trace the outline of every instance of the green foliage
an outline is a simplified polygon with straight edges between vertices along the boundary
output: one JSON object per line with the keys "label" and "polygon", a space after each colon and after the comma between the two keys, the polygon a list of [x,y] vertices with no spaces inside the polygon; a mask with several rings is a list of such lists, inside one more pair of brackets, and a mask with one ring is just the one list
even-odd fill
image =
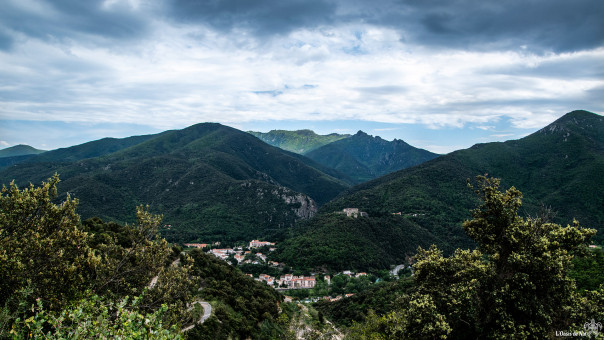
{"label": "green foliage", "polygon": [[354,218],[332,213],[333,214],[321,214],[312,219],[299,224],[294,236],[278,244],[277,251],[270,256],[295,268],[312,270],[313,269],[336,271],[348,270],[371,271],[388,268],[392,263],[405,263],[408,257],[413,255],[417,245],[428,246],[433,243],[445,244],[445,242],[417,225],[410,219],[404,216],[394,216],[390,215],[374,217],[364,217]]}
{"label": "green foliage", "polygon": [[57,314],[69,310],[70,306],[91,291],[109,301],[117,301],[126,296],[142,296],[136,306],[142,314],[152,314],[165,306],[168,310],[161,312],[163,324],[176,325],[188,317],[187,306],[196,290],[194,283],[195,277],[191,275],[192,260],[187,256],[178,257],[164,239],[159,238],[158,233],[161,217],[149,213],[148,209],[138,208],[136,225],[121,227],[111,223],[105,224],[97,218],[86,222],[88,233],[79,223],[80,217],[74,212],[78,201],[68,198],[59,204],[52,203],[52,198],[56,196],[56,184],[60,181],[56,175],[37,189],[33,185],[21,191],[13,182],[9,188],[3,187],[0,198],[0,314],[4,319],[0,326],[0,335],[5,336],[7,328],[23,320],[33,320],[34,312],[22,307],[32,305],[36,301],[45,306],[45,311]]}
{"label": "green foliage", "polygon": [[161,321],[168,309],[165,305],[152,313],[141,313],[137,306],[142,302],[140,297],[135,298],[130,302],[127,297],[118,303],[107,302],[95,294],[78,302],[59,313],[53,313],[43,308],[43,304],[40,299],[32,308],[33,315],[26,319],[17,319],[9,333],[13,339],[36,339],[40,338],[49,339],[89,339],[93,338],[108,339],[183,339],[174,326],[167,330]]}
{"label": "green foliage", "polygon": [[410,277],[392,282],[381,282],[371,286],[367,289],[363,290],[352,296],[332,302],[321,300],[313,304],[314,308],[323,313],[330,320],[341,327],[350,327],[355,322],[360,323],[369,318],[372,312],[378,315],[384,315],[391,312],[400,305],[396,302],[405,294],[410,294],[414,288],[413,281]]}
{"label": "green foliage", "polygon": [[327,135],[319,135],[310,130],[298,130],[294,131],[278,130],[272,130],[267,133],[249,131],[249,133],[270,145],[289,151],[300,154],[305,154],[327,144],[350,137],[350,135],[343,135],[334,133]]}
{"label": "green foliage", "polygon": [[604,251],[601,249],[596,249],[592,251],[589,251],[573,258],[572,263],[573,264],[570,276],[576,281],[577,287],[580,291],[591,290],[597,290],[600,286],[604,284]]}
{"label": "green foliage", "polygon": [[372,136],[360,131],[353,136],[328,144],[306,154],[306,156],[323,165],[337,170],[350,177],[358,184],[384,175],[399,170],[420,164],[437,157],[437,154],[414,147],[401,140],[388,141]]}
{"label": "green foliage", "polygon": [[0,305],[6,304],[11,296],[28,286],[32,291],[32,297],[42,297],[50,309],[57,310],[78,296],[92,276],[94,257],[92,251],[88,246],[89,236],[78,228],[79,216],[74,212],[78,202],[68,196],[59,206],[51,201],[56,195],[56,186],[60,179],[56,175],[37,189],[32,185],[22,191],[12,182],[8,188],[4,186],[0,193],[0,278]]}
{"label": "green foliage", "polygon": [[[268,332],[278,326],[275,322],[279,315],[278,306],[282,298],[275,290],[246,276],[237,269],[216,258],[197,249],[190,252],[194,262],[192,272],[202,280],[201,299],[212,302],[213,310],[212,316],[201,325],[197,326],[186,334],[189,338],[199,339],[258,338],[261,332]],[[260,329],[257,325],[263,325]]]}
{"label": "green foliage", "polygon": [[555,330],[567,330],[603,313],[602,307],[596,307],[601,300],[601,292],[591,292],[582,296],[577,293],[575,283],[568,275],[574,253],[595,234],[595,230],[581,228],[576,221],[570,226],[564,227],[550,222],[544,217],[526,219],[518,216],[522,194],[513,187],[504,192],[498,191],[500,180],[478,176],[476,192],[482,204],[472,211],[472,218],[464,223],[464,229],[478,245],[478,250],[458,250],[449,258],[444,257],[435,245],[428,250],[418,249],[414,271],[417,291],[406,298],[406,308],[392,312],[376,323],[389,336],[403,335],[415,338],[446,338],[457,339],[480,338],[543,338],[553,334]]}

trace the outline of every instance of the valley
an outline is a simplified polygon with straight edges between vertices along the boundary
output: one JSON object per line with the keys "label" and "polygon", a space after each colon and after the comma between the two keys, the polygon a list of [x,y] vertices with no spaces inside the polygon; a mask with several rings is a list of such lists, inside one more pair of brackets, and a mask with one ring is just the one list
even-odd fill
{"label": "valley", "polygon": [[[23,147],[5,152],[0,158],[0,179],[5,186],[14,181],[11,191],[3,191],[4,199],[50,178],[56,187],[56,198],[44,201],[45,206],[68,201],[74,208],[73,231],[90,250],[85,271],[110,276],[135,246],[135,226],[143,215],[152,221],[157,235],[141,243],[139,258],[129,260],[138,276],[97,288],[95,281],[82,273],[82,280],[105,296],[121,297],[128,289],[143,295],[151,274],[135,266],[151,261],[154,272],[162,272],[148,288],[159,299],[179,301],[169,308],[180,318],[188,312],[182,308],[195,299],[210,303],[212,310],[201,325],[187,326],[187,337],[204,339],[208,333],[239,337],[282,334],[303,319],[314,325],[303,332],[357,332],[364,322],[377,322],[376,315],[400,310],[400,305],[423,298],[418,292],[431,292],[431,281],[422,281],[422,263],[428,260],[463,261],[449,264],[453,273],[464,273],[463,260],[485,271],[488,265],[476,264],[480,257],[463,251],[483,249],[485,241],[468,231],[468,221],[484,221],[476,218],[489,195],[479,196],[485,181],[512,194],[522,192],[510,202],[522,202],[511,224],[532,223],[546,229],[559,224],[574,236],[558,244],[571,244],[585,238],[585,249],[576,252],[575,264],[582,271],[568,271],[583,291],[596,291],[601,281],[601,250],[604,240],[604,169],[604,118],[589,111],[573,111],[530,135],[517,140],[476,145],[441,156],[415,147],[400,140],[387,141],[360,131],[353,135],[318,135],[309,130],[248,133],[220,124],[202,123],[184,129],[120,139],[107,138],[57,150],[43,151]],[[178,291],[168,290],[166,284],[185,277]],[[156,249],[157,258],[146,259],[145,249]],[[5,249],[13,251],[19,241],[15,237]],[[14,217],[8,207],[3,205],[5,220]],[[101,270],[103,261],[116,266]],[[402,268],[400,279],[390,272]],[[178,274],[171,263],[181,263]],[[2,269],[12,273],[18,265]],[[179,328],[176,315],[170,322]]]}

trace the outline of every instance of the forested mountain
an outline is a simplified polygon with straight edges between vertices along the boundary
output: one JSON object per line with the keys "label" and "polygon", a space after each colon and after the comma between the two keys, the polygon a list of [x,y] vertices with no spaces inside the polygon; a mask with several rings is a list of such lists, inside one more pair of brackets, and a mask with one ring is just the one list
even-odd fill
{"label": "forested mountain", "polygon": [[341,271],[346,270],[374,272],[380,270],[387,269],[393,264],[406,263],[415,252],[418,246],[428,247],[432,244],[444,245],[447,250],[453,250],[445,245],[450,241],[441,235],[435,235],[405,216],[349,217],[344,214],[329,213],[319,215],[310,220],[303,222],[296,228],[292,237],[280,243],[276,252],[272,255],[277,261],[286,263],[295,268],[301,268],[311,271],[317,270],[324,271]]}
{"label": "forested mountain", "polygon": [[164,214],[164,223],[172,225],[162,232],[171,240],[190,241],[196,239],[207,241],[224,240],[239,240],[272,235],[288,228],[298,219],[312,216],[319,205],[325,203],[347,188],[347,184],[316,169],[312,161],[266,144],[246,133],[218,124],[206,123],[192,126],[183,130],[169,131],[104,156],[84,159],[83,155],[89,155],[86,144],[73,148],[74,157],[61,156],[61,161],[29,161],[9,167],[0,172],[0,181],[7,183],[14,179],[22,187],[30,182],[38,183],[56,172],[61,176],[60,191],[63,195],[67,192],[81,200],[79,210],[84,218],[94,216],[117,221],[131,221],[131,212],[138,204],[148,204],[154,212]]}
{"label": "forested mountain", "polygon": [[[417,166],[396,172],[354,187],[322,207],[317,217],[304,223],[280,248],[277,256],[278,260],[312,268],[326,268],[340,270],[347,266],[361,270],[371,267],[384,268],[386,263],[392,264],[414,254],[418,245],[436,244],[448,254],[456,248],[475,248],[461,226],[463,221],[470,218],[470,211],[478,202],[466,182],[481,174],[501,178],[503,188],[514,186],[524,194],[522,215],[534,217],[545,212],[552,221],[565,225],[577,219],[583,226],[600,230],[593,240],[600,243],[604,240],[604,177],[597,174],[604,174],[604,117],[585,111],[573,111],[546,127],[522,139],[503,142],[480,144],[442,156]],[[332,214],[350,206],[368,213],[369,217],[354,218]]]}
{"label": "forested mountain", "polygon": [[29,155],[33,155],[43,153],[47,151],[43,150],[40,150],[27,145],[19,144],[21,145],[17,145],[0,150],[0,158],[9,157]]}
{"label": "forested mountain", "polygon": [[469,216],[469,211],[476,203],[465,181],[481,174],[487,174],[491,177],[501,178],[503,189],[514,185],[525,195],[522,214],[534,216],[540,213],[542,205],[554,212],[553,221],[565,224],[572,223],[573,218],[578,220],[583,226],[598,229],[599,233],[594,238],[600,242],[604,239],[604,176],[598,175],[604,173],[604,117],[585,111],[572,111],[541,130],[519,140],[481,144],[445,155],[415,167],[399,171],[355,187],[323,208],[326,212],[339,210],[346,207],[357,207],[368,212],[370,216],[383,215],[399,212],[416,215],[413,219],[435,235],[458,235],[461,229],[459,224]]}
{"label": "forested mountain", "polygon": [[12,165],[20,163],[65,162],[72,162],[84,159],[97,157],[109,154],[143,142],[161,135],[162,134],[154,134],[150,135],[135,136],[123,138],[105,138],[98,140],[89,142],[74,146],[52,150],[41,153],[23,155],[0,158],[0,169]]}
{"label": "forested mountain", "polygon": [[323,146],[305,154],[310,158],[321,164],[339,171],[354,179],[358,184],[395,171],[417,165],[437,157],[437,154],[414,147],[401,140],[396,139],[391,142],[383,139],[378,136],[374,137],[361,131],[350,137]]}
{"label": "forested mountain", "polygon": [[350,137],[348,134],[340,134],[334,133],[326,135],[319,135],[311,130],[305,129],[303,130],[290,131],[284,130],[272,130],[267,133],[248,131],[250,133],[268,144],[278,147],[282,149],[300,154],[305,154],[320,147],[333,142]]}

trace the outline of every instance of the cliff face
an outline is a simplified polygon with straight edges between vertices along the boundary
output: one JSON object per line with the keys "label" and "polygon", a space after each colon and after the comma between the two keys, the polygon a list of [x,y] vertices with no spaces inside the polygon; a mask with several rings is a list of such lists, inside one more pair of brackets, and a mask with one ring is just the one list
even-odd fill
{"label": "cliff face", "polygon": [[313,217],[317,213],[318,209],[316,203],[313,199],[306,195],[299,193],[294,192],[284,187],[280,187],[281,190],[274,190],[273,194],[279,197],[287,204],[291,206],[294,213],[299,217],[304,219],[308,219]]}

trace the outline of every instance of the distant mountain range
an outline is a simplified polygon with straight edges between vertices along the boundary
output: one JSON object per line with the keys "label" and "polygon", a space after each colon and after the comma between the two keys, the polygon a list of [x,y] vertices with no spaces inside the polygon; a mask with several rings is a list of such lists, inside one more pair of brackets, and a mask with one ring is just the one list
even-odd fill
{"label": "distant mountain range", "polygon": [[[544,128],[522,139],[475,145],[471,148],[450,153],[419,165],[386,175],[375,180],[355,186],[321,208],[319,216],[307,223],[297,236],[288,240],[278,259],[314,267],[334,263],[341,254],[318,259],[316,254],[330,254],[326,249],[353,249],[354,245],[363,242],[368,248],[362,254],[388,254],[383,256],[400,259],[415,252],[414,246],[400,246],[401,239],[416,239],[416,234],[433,241],[447,252],[459,247],[468,248],[474,247],[461,228],[462,222],[470,217],[469,210],[476,207],[477,200],[465,181],[481,174],[502,179],[501,191],[515,185],[524,195],[522,214],[526,216],[537,216],[544,207],[554,211],[552,221],[566,225],[577,219],[583,227],[599,229],[594,241],[600,244],[604,239],[604,132],[604,117],[585,111],[573,111]],[[382,228],[377,225],[369,234],[365,231],[369,222],[351,218],[338,224],[346,224],[347,236],[327,237],[339,233],[332,222],[326,224],[324,216],[348,207],[355,207],[369,214],[369,218],[388,219],[388,225]],[[373,263],[364,261],[357,264],[359,268],[365,268]],[[360,233],[369,238],[365,242],[355,236]],[[392,230],[404,230],[402,235]],[[391,218],[400,218],[399,223]]]}
{"label": "distant mountain range", "polygon": [[383,139],[378,136],[374,137],[360,131],[353,136],[330,143],[305,154],[306,156],[323,165],[341,172],[353,179],[357,183],[361,183],[395,171],[417,165],[437,157],[438,154],[414,147],[401,140],[396,139],[391,142]]}
{"label": "distant mountain range", "polygon": [[[502,178],[502,190],[514,185],[524,193],[523,215],[536,216],[544,205],[556,212],[554,222],[571,224],[574,217],[584,226],[600,229],[594,240],[602,243],[604,227],[604,156],[604,117],[585,111],[573,111],[539,131],[520,140],[482,144],[440,156],[410,146],[399,140],[388,142],[361,132],[321,146],[303,156],[268,145],[250,134],[218,124],[198,124],[185,129],[119,139],[109,138],[35,155],[25,155],[0,158],[0,181],[5,184],[14,179],[19,185],[38,184],[56,172],[61,175],[60,194],[69,193],[80,199],[79,213],[85,218],[95,216],[120,222],[133,222],[135,205],[149,204],[153,212],[162,213],[167,226],[163,233],[171,241],[232,241],[263,237],[285,240],[277,255],[283,261],[308,268],[317,267],[344,268],[352,262],[358,269],[381,268],[390,263],[401,261],[414,253],[417,245],[437,244],[446,251],[473,246],[460,226],[477,202],[465,181],[481,174]],[[349,218],[335,212],[353,206],[369,213],[369,218]],[[406,166],[410,166],[351,188],[351,184]],[[418,165],[422,157],[434,158]]]}
{"label": "distant mountain range", "polygon": [[0,150],[0,158],[20,156],[34,155],[39,154],[46,152],[45,150],[40,150],[27,145],[20,144],[15,146],[10,147]]}
{"label": "distant mountain range", "polygon": [[303,130],[288,131],[286,130],[272,130],[267,133],[248,131],[248,133],[252,134],[266,143],[280,148],[289,151],[300,154],[305,154],[327,144],[350,137],[348,134],[338,134],[334,133],[326,135],[319,135],[311,130],[305,129]]}
{"label": "distant mountain range", "polygon": [[248,132],[269,144],[290,151],[301,154],[331,169],[337,170],[353,183],[358,184],[379,177],[388,173],[423,163],[438,156],[438,154],[414,147],[401,140],[396,139],[391,142],[378,137],[371,136],[360,130],[354,135],[343,135],[337,134],[319,135],[310,130],[287,131],[283,130],[273,130],[267,133]]}
{"label": "distant mountain range", "polygon": [[[105,139],[47,153],[8,167],[0,172],[0,179],[4,184],[13,179],[22,186],[30,182],[39,183],[56,172],[61,175],[60,192],[67,192],[80,199],[79,211],[83,218],[98,216],[104,219],[122,221],[133,221],[135,205],[149,204],[154,212],[164,214],[164,221],[173,225],[163,232],[171,240],[241,240],[271,235],[289,229],[298,219],[312,216],[319,205],[325,203],[350,185],[322,171],[324,167],[304,157],[267,145],[249,134],[218,124],[205,123],[192,126],[183,130],[169,131],[156,135],[133,137],[125,139]],[[336,173],[328,168],[326,172]]]}

